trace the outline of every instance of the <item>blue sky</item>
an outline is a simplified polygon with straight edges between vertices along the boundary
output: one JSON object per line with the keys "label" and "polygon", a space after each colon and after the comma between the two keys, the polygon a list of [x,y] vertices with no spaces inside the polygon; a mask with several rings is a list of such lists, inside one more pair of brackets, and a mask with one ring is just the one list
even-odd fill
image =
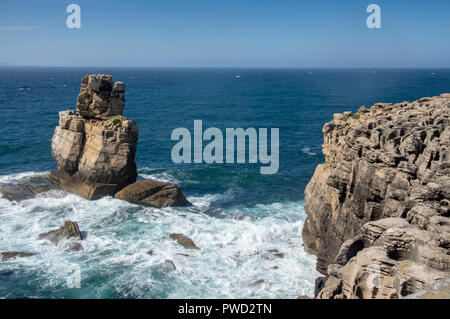
{"label": "blue sky", "polygon": [[[450,0],[421,1],[413,0],[374,0],[370,1],[350,0],[185,0],[133,1],[95,0],[91,1],[35,0],[0,0],[0,63],[43,66],[132,66],[217,67],[450,67]],[[366,25],[366,8],[371,2],[381,6],[382,29],[368,29]],[[68,29],[66,25],[66,6],[72,3],[81,5],[81,29]]]}

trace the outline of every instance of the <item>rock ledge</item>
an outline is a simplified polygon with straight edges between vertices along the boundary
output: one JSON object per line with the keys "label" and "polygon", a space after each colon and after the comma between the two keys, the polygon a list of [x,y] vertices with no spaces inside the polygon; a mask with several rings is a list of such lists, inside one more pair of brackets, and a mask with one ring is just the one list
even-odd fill
{"label": "rock ledge", "polygon": [[316,283],[317,298],[400,298],[419,291],[425,287],[450,276],[450,94],[443,94],[439,96],[423,98],[416,101],[393,104],[377,103],[369,109],[363,107],[355,114],[348,112],[334,115],[334,120],[323,126],[325,164],[319,165],[305,190],[306,212],[308,216],[303,231],[303,237],[306,251],[317,256],[317,269],[325,276],[318,279]]}

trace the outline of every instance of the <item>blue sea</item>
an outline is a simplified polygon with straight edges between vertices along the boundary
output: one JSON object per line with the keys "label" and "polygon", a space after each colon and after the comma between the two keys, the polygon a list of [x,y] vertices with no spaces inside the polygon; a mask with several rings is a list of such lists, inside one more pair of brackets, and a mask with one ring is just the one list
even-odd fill
{"label": "blue sea", "polygon": [[[112,74],[113,80],[127,83],[125,115],[135,120],[140,128],[136,161],[140,178],[148,178],[177,183],[191,203],[193,207],[159,209],[139,206],[108,197],[94,201],[88,201],[60,190],[51,190],[34,198],[14,203],[0,197],[0,251],[19,251],[36,252],[36,256],[0,262],[0,298],[294,298],[300,295],[313,295],[315,277],[319,275],[315,270],[315,258],[303,250],[301,232],[306,216],[304,210],[304,190],[317,165],[324,161],[321,146],[323,139],[321,128],[336,113],[348,110],[355,111],[362,105],[370,106],[377,102],[400,102],[450,92],[450,70],[438,69],[252,69],[128,68],[42,68],[4,67],[0,70],[0,184],[21,182],[44,175],[57,167],[51,158],[50,145],[59,111],[74,109],[81,79],[85,74],[98,73]],[[171,157],[171,133],[175,128],[184,127],[193,130],[194,120],[203,120],[203,128],[216,127],[225,132],[225,128],[279,128],[280,141],[279,172],[273,175],[260,175],[260,164],[173,164]],[[70,252],[36,239],[39,234],[60,227],[65,220],[76,220],[85,237],[82,251]],[[170,233],[183,233],[191,238],[202,250],[188,251],[168,237]],[[80,277],[80,288],[72,287],[67,281],[78,270]],[[284,257],[267,257],[267,250],[277,249]]]}

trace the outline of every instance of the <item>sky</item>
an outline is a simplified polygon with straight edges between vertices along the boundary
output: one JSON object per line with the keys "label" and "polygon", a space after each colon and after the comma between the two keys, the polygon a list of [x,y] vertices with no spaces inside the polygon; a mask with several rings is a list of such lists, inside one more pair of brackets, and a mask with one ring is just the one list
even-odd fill
{"label": "sky", "polygon": [[[73,0],[0,0],[0,65],[5,64],[32,66],[100,66],[135,67],[320,67],[330,68],[361,67],[450,67],[450,0],[421,1],[415,0],[307,0],[130,0],[126,1],[110,0],[77,1]],[[378,4],[381,9],[381,29],[369,29],[366,24],[367,16],[366,7],[372,3]],[[81,29],[68,29],[66,7],[73,3],[81,7]]]}

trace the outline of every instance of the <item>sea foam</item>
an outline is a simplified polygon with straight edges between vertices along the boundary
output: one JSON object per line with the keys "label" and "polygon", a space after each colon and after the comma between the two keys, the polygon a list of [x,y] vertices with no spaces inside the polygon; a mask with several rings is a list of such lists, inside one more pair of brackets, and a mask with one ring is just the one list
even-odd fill
{"label": "sea foam", "polygon": [[[49,191],[31,199],[13,203],[0,197],[0,251],[20,251],[35,252],[39,255],[0,263],[1,280],[0,297],[140,298],[293,298],[299,295],[313,295],[314,279],[318,275],[314,269],[315,258],[305,253],[302,247],[301,232],[305,217],[302,201],[254,205],[248,207],[240,205],[221,210],[219,214],[210,213],[214,202],[233,196],[232,192],[187,197],[195,206],[184,208],[165,208],[161,209],[139,206],[109,197],[94,201],[89,201],[62,191]],[[77,221],[84,236],[82,243],[83,250],[70,253],[47,242],[37,240],[38,234],[60,227],[66,219]],[[168,237],[172,233],[182,233],[191,238],[202,250],[187,250]],[[67,288],[67,279],[75,264],[81,270],[81,289]],[[10,182],[44,173],[25,173],[0,176],[0,182]],[[148,176],[163,178],[171,182],[176,182],[168,173],[156,175],[149,172]],[[274,249],[282,255],[282,259],[267,252]],[[168,259],[174,263],[175,269],[166,268]]]}

